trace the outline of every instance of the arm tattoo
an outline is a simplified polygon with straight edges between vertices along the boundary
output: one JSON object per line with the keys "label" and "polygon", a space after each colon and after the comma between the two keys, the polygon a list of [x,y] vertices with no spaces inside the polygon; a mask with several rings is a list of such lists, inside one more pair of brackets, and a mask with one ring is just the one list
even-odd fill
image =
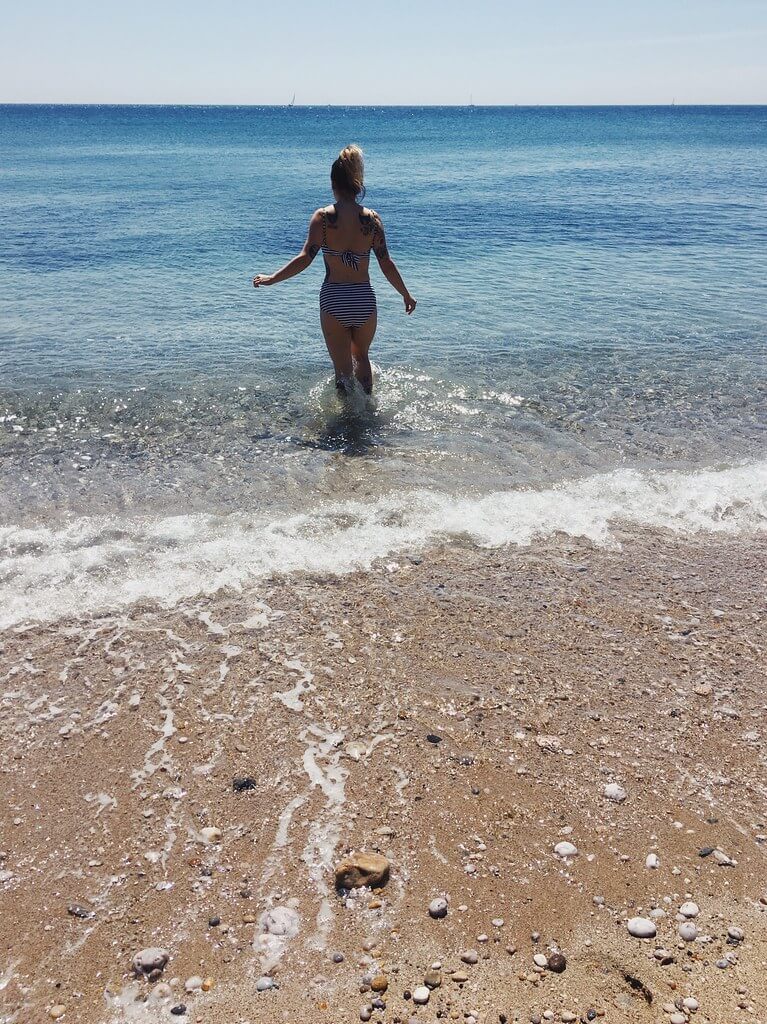
{"label": "arm tattoo", "polygon": [[379,245],[375,246],[374,250],[377,258],[380,261],[387,259],[389,255],[386,243],[383,240]]}
{"label": "arm tattoo", "polygon": [[319,250],[319,246],[315,244],[310,244],[307,249],[307,253],[310,259],[310,260],[314,260]]}

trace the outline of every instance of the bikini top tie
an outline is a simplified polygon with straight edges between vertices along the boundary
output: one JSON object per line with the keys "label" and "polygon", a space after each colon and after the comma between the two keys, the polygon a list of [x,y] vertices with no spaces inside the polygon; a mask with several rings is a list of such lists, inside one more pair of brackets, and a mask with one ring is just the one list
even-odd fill
{"label": "bikini top tie", "polygon": [[327,216],[326,211],[322,210],[323,230],[323,241],[322,250],[324,257],[329,255],[339,257],[343,265],[351,269],[360,270],[360,260],[370,258],[370,250],[363,252],[356,252],[350,249],[344,250],[335,250],[328,247],[326,234],[327,228]]}

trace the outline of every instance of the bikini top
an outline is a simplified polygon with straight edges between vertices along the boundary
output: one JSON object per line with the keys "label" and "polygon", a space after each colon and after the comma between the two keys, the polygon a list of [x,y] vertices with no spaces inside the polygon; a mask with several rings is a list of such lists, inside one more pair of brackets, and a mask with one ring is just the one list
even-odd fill
{"label": "bikini top", "polygon": [[361,259],[369,259],[371,250],[369,249],[365,252],[356,252],[350,249],[341,251],[329,248],[327,244],[327,213],[324,209],[322,212],[323,230],[323,241],[322,250],[324,257],[329,255],[338,257],[345,266],[355,270],[359,270]]}

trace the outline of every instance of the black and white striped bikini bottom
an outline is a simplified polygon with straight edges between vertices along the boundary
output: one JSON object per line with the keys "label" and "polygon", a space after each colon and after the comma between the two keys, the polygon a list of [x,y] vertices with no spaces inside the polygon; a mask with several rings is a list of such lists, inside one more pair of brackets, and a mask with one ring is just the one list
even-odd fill
{"label": "black and white striped bikini bottom", "polygon": [[321,312],[329,313],[337,319],[347,328],[356,328],[362,326],[376,311],[376,296],[369,281],[356,283],[334,282],[325,280],[321,288],[319,302]]}

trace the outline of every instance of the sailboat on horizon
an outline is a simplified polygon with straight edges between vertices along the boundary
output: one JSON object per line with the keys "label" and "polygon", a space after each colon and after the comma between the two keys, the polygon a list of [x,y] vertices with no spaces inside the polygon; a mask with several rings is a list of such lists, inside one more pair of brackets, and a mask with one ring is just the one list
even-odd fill
{"label": "sailboat on horizon", "polygon": [[294,93],[291,100],[288,105],[289,109],[290,108],[294,107],[295,104],[296,94]]}

